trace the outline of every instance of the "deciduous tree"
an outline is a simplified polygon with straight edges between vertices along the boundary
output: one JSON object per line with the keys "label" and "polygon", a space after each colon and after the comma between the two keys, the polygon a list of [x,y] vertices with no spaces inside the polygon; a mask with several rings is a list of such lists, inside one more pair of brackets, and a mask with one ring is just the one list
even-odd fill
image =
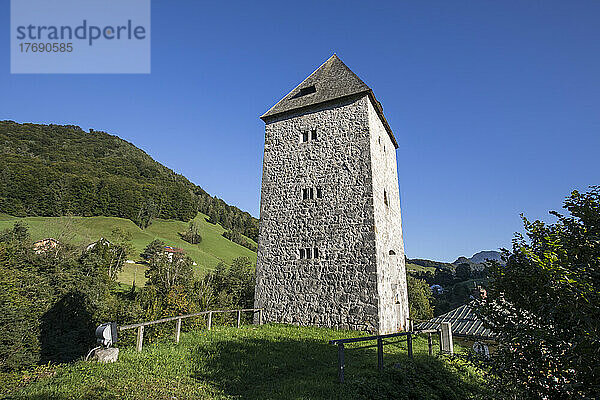
{"label": "deciduous tree", "polygon": [[567,216],[551,211],[558,221],[550,225],[540,221],[531,222],[523,217],[527,239],[519,234],[515,237],[511,251],[504,250],[505,267],[496,262],[489,263],[491,281],[487,300],[479,309],[486,324],[498,334],[499,348],[495,356],[491,358],[491,367],[504,383],[513,386],[534,398],[597,398],[600,394],[600,285],[600,187],[593,187],[586,193],[574,192],[565,200],[564,207],[568,212]]}

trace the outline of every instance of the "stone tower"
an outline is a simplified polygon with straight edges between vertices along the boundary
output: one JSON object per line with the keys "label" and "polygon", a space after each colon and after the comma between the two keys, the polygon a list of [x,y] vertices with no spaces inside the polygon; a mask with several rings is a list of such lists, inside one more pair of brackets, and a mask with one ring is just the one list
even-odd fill
{"label": "stone tower", "polygon": [[260,217],[255,306],[264,308],[264,321],[387,333],[408,329],[408,303],[396,157],[397,142],[371,89],[334,55],[261,117],[266,125]]}

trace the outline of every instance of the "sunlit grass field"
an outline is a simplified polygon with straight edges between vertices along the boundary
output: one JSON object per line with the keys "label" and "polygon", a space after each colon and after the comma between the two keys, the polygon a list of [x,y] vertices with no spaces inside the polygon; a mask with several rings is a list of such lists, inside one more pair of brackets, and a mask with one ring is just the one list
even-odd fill
{"label": "sunlit grass field", "polygon": [[[45,238],[52,237],[64,242],[84,246],[97,240],[102,237],[110,239],[112,230],[118,227],[131,233],[134,250],[130,256],[131,260],[140,261],[139,253],[154,239],[159,239],[169,245],[181,248],[197,263],[197,272],[201,274],[212,269],[220,262],[230,264],[234,258],[245,256],[256,262],[256,253],[223,237],[224,228],[217,224],[208,223],[204,214],[199,213],[195,219],[198,223],[202,241],[196,245],[189,244],[179,237],[178,232],[184,232],[189,224],[181,221],[156,219],[147,229],[141,229],[128,219],[109,217],[31,217],[19,218],[0,213],[0,231],[9,228],[17,221],[23,221],[28,227],[33,241]],[[134,277],[137,277],[136,284],[141,284],[144,280],[144,265],[125,264],[124,270],[118,279],[123,283],[132,284]]]}
{"label": "sunlit grass field", "polygon": [[348,345],[346,352],[345,384],[340,384],[337,379],[337,347],[327,342],[332,339],[346,338],[365,335],[357,332],[283,325],[262,325],[264,326],[217,327],[210,331],[202,330],[183,333],[181,342],[176,344],[168,340],[158,343],[145,345],[140,354],[132,347],[121,347],[118,363],[110,364],[99,364],[81,361],[70,365],[42,368],[15,378],[11,381],[7,398],[18,399],[296,399],[452,399],[487,398],[485,383],[477,370],[460,359],[427,355],[427,338],[417,337],[414,341],[414,361],[408,358],[405,343],[385,346],[384,371],[378,372],[376,348],[361,348],[372,341]]}
{"label": "sunlit grass field", "polygon": [[419,272],[423,272],[428,273],[432,275],[435,273],[436,268],[432,267],[427,267],[416,264],[410,263],[406,263],[406,269],[409,271]]}

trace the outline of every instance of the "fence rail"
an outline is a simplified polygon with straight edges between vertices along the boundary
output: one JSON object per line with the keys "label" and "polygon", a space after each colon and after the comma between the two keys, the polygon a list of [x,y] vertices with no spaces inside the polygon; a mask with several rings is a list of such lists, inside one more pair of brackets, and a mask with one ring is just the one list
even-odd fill
{"label": "fence rail", "polygon": [[181,325],[181,321],[186,318],[197,317],[205,315],[208,317],[207,324],[207,329],[211,331],[212,323],[212,318],[213,314],[222,313],[237,313],[237,328],[240,328],[241,324],[241,316],[243,312],[259,313],[259,325],[262,325],[263,321],[263,308],[251,308],[249,309],[227,310],[212,310],[178,316],[170,317],[152,321],[119,326],[118,328],[120,331],[138,328],[137,336],[136,347],[137,352],[142,350],[143,342],[144,327],[146,326],[168,322],[172,321],[176,321],[175,338],[176,343],[178,343],[180,339]]}
{"label": "fence rail", "polygon": [[440,330],[430,329],[432,330],[424,330],[401,332],[389,334],[343,339],[332,340],[328,343],[338,346],[338,372],[340,384],[344,382],[345,354],[345,344],[376,340],[378,364],[378,369],[383,371],[383,363],[384,345],[393,343],[383,341],[387,339],[399,337],[406,337],[408,353],[409,358],[413,359],[413,352],[412,339],[414,335],[424,334],[428,334],[428,351],[429,355],[433,355],[433,344],[432,333],[439,333],[440,337],[440,353],[442,350],[442,331]]}

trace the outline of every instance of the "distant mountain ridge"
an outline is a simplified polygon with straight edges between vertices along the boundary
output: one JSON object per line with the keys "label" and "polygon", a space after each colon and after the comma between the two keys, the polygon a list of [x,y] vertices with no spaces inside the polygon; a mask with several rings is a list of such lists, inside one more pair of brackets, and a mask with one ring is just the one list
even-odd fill
{"label": "distant mountain ridge", "polygon": [[502,253],[498,251],[489,250],[487,251],[481,251],[474,254],[470,259],[463,256],[457,258],[454,262],[450,263],[443,262],[425,259],[407,259],[408,263],[427,268],[432,268],[450,271],[454,271],[458,265],[466,263],[470,265],[472,269],[481,269],[485,268],[485,261],[489,259],[490,260],[498,261],[502,263],[501,257]]}
{"label": "distant mountain ridge", "polygon": [[463,256],[457,258],[452,264],[453,265],[457,266],[461,264],[466,263],[472,265],[482,265],[488,260],[498,261],[498,262],[502,263],[502,258],[501,260],[502,253],[498,251],[489,250],[487,251],[481,251],[474,254],[471,258],[467,258]]}
{"label": "distant mountain ridge", "polygon": [[258,234],[258,220],[249,214],[212,196],[183,176],[160,164],[142,150],[118,137],[104,132],[92,130],[87,132],[74,125],[48,125],[0,121],[0,212],[16,216],[102,216],[128,218],[142,228],[148,227],[154,218],[188,221],[195,217],[199,211],[209,216],[210,221],[239,232],[256,241]]}
{"label": "distant mountain ridge", "polygon": [[469,260],[473,263],[479,264],[484,262],[489,259],[490,260],[499,261],[497,262],[502,262],[501,255],[502,257],[502,253],[498,251],[480,251],[472,256]]}

